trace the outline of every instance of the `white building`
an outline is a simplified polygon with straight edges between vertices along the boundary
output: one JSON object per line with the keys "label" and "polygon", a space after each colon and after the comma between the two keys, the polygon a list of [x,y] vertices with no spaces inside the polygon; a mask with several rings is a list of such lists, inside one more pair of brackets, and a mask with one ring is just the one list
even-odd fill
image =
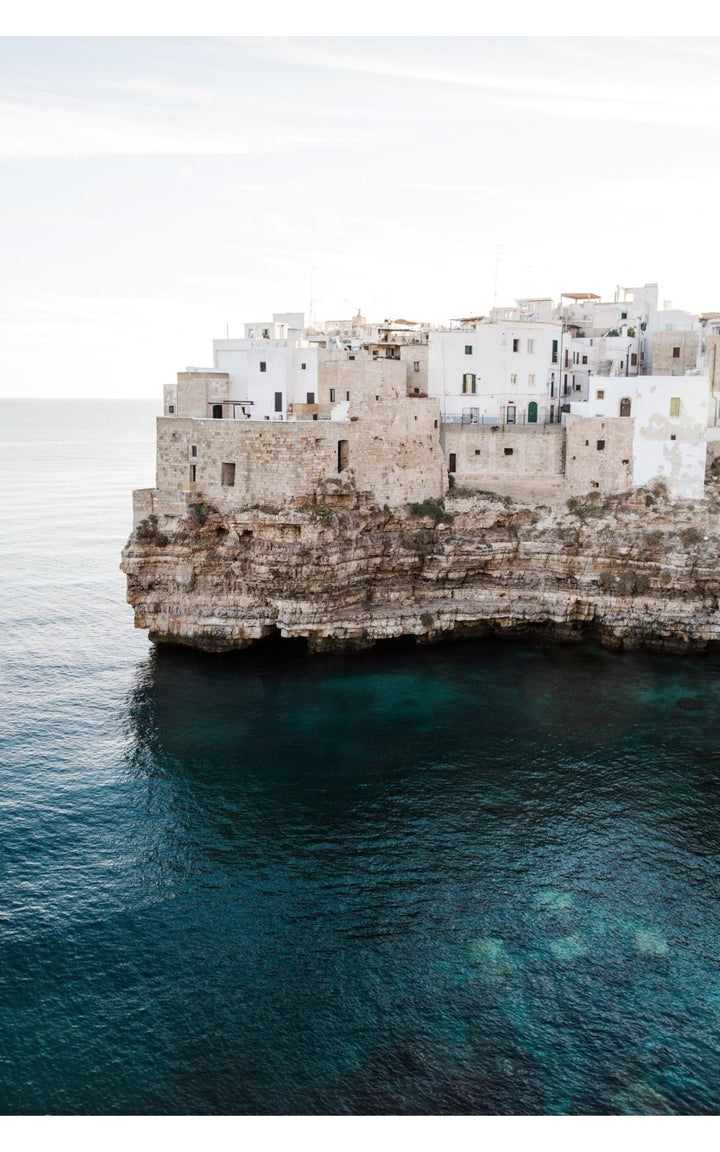
{"label": "white building", "polygon": [[295,404],[316,404],[318,392],[317,347],[311,347],[305,338],[304,317],[301,313],[274,314],[272,321],[259,321],[245,324],[245,338],[213,340],[213,366],[215,371],[229,374],[231,401],[235,419],[280,420],[288,418],[288,409]]}
{"label": "white building", "polygon": [[525,321],[510,323],[476,319],[460,321],[462,326],[455,329],[429,332],[428,395],[440,398],[443,421],[487,424],[542,423],[557,421],[559,417],[558,389],[561,330],[560,324]]}
{"label": "white building", "polygon": [[571,415],[605,419],[626,418],[633,421],[632,456],[632,486],[643,486],[657,479],[664,479],[673,495],[689,499],[699,499],[703,497],[707,446],[707,434],[709,395],[709,380],[707,376],[690,375],[682,377],[666,376],[614,377],[593,379],[590,400],[571,403]]}

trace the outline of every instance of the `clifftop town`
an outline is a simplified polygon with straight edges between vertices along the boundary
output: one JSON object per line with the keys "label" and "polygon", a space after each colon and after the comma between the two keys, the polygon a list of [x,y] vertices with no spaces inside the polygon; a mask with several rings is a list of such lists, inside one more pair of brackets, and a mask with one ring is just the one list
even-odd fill
{"label": "clifftop town", "polygon": [[398,319],[370,325],[359,312],[352,320],[307,327],[302,314],[277,314],[268,322],[246,324],[244,338],[214,341],[212,368],[187,368],[164,393],[164,415],[158,419],[156,488],[134,492],[134,532],[122,558],[137,627],[149,627],[151,639],[217,649],[240,647],[271,633],[306,637],[312,650],[366,646],[381,638],[409,634],[428,641],[447,635],[536,627],[570,638],[590,629],[611,645],[701,648],[719,637],[714,477],[720,430],[717,424],[719,314],[694,315],[657,306],[657,284],[617,291],[611,303],[589,293],[572,293],[560,300],[520,300],[516,307],[454,321],[445,329]]}

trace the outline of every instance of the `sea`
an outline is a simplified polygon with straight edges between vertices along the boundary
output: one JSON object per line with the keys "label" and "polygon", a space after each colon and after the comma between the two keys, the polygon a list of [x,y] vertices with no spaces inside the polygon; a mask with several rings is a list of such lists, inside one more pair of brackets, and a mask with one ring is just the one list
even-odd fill
{"label": "sea", "polygon": [[608,653],[597,646],[485,640],[425,648],[393,643],[353,657],[310,657],[296,644],[271,643],[223,657],[153,645],[134,626],[118,561],[131,527],[131,491],[153,485],[155,403],[142,401],[7,401],[0,403],[1,615],[0,818],[0,1113],[6,1115],[712,1115],[720,1104],[720,657]]}

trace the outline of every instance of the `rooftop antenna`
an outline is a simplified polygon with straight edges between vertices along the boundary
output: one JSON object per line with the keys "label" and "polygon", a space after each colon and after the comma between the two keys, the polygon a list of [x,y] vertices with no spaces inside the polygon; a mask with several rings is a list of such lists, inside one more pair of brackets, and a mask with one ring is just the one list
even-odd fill
{"label": "rooftop antenna", "polygon": [[497,308],[497,299],[498,279],[502,250],[502,246],[498,244],[496,251],[494,286],[493,304],[493,308]]}

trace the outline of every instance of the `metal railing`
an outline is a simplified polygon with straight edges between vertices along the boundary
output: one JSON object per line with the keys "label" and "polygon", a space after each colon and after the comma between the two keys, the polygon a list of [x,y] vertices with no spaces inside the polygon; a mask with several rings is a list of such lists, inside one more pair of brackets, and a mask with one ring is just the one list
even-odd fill
{"label": "metal railing", "polygon": [[468,426],[511,427],[517,426],[526,427],[542,427],[562,422],[559,413],[555,412],[552,419],[547,415],[538,415],[537,419],[531,421],[525,413],[518,413],[513,418],[509,418],[504,414],[493,415],[481,414],[474,416],[467,414],[443,414],[441,418],[441,424],[447,424]]}

